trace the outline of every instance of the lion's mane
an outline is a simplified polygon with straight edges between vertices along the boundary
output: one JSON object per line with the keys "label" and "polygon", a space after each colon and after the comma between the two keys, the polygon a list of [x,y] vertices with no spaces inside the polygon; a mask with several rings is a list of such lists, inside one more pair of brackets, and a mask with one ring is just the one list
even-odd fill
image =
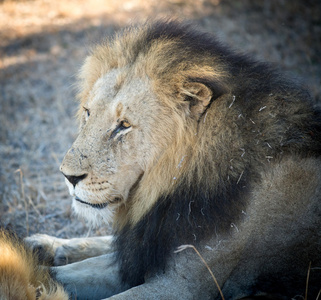
{"label": "lion's mane", "polygon": [[[143,283],[145,274],[152,274],[166,269],[166,261],[174,249],[182,244],[195,244],[212,236],[215,231],[224,231],[237,221],[250,198],[249,194],[252,186],[260,183],[260,175],[271,161],[275,162],[292,155],[304,157],[319,156],[321,152],[321,118],[305,88],[282,76],[268,64],[259,62],[230,50],[208,34],[201,33],[192,26],[171,21],[165,22],[161,21],[136,29],[131,29],[118,36],[115,40],[96,47],[83,67],[80,98],[85,100],[88,93],[99,76],[112,69],[136,65],[136,73],[146,73],[158,98],[174,110],[188,101],[193,109],[193,100],[187,96],[183,99],[178,99],[178,94],[184,90],[184,82],[199,82],[209,87],[213,95],[210,103],[199,117],[196,132],[181,112],[177,112],[177,141],[159,160],[155,167],[146,174],[131,193],[132,200],[116,218],[116,235],[115,246],[121,267],[122,280],[131,286]],[[159,134],[166,132],[160,130]]]}

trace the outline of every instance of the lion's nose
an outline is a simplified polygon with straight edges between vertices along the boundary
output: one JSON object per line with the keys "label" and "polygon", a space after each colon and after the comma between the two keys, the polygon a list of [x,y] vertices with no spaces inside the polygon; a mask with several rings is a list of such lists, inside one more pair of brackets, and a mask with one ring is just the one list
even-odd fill
{"label": "lion's nose", "polygon": [[71,184],[75,187],[77,183],[81,181],[82,180],[87,177],[87,174],[84,174],[79,176],[67,175],[63,173],[63,174]]}

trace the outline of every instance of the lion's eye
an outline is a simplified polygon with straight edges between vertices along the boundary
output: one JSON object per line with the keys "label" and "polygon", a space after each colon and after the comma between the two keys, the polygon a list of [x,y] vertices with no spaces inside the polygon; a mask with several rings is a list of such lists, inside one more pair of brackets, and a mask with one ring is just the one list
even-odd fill
{"label": "lion's eye", "polygon": [[85,107],[83,107],[85,114],[85,120],[87,121],[90,115],[90,113],[89,109],[88,109]]}
{"label": "lion's eye", "polygon": [[122,129],[126,129],[131,127],[131,125],[127,120],[123,120],[122,122],[121,120],[120,127]]}
{"label": "lion's eye", "polygon": [[110,139],[114,138],[117,134],[123,130],[129,129],[131,126],[131,124],[126,120],[124,120],[120,122],[116,128],[115,128],[110,137]]}

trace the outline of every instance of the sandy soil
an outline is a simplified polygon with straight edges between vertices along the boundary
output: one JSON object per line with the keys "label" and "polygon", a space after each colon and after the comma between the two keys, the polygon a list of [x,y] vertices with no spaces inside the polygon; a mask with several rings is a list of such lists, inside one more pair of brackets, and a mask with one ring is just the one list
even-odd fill
{"label": "sandy soil", "polygon": [[64,154],[76,136],[77,126],[74,117],[77,104],[74,100],[74,92],[75,75],[92,44],[129,24],[141,22],[147,18],[153,19],[161,17],[175,16],[183,19],[192,20],[202,28],[218,35],[221,40],[242,51],[252,53],[255,57],[272,62],[309,85],[312,94],[320,103],[321,95],[321,3],[317,1],[282,0],[278,1],[233,0],[229,1],[211,0],[145,0],[63,0],[52,1],[48,0],[19,1],[1,0],[0,5],[0,203],[0,220],[3,225],[12,227],[23,236],[39,232],[64,237],[106,234],[108,228],[91,229],[72,215],[70,198],[58,168]]}

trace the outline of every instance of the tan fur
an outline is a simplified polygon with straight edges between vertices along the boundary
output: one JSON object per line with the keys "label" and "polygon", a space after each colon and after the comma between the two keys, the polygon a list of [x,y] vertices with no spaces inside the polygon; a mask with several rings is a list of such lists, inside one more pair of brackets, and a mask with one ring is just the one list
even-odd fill
{"label": "tan fur", "polygon": [[5,231],[1,230],[0,233],[0,300],[21,300],[25,299],[30,300],[67,300],[68,296],[63,290],[61,286],[53,281],[50,277],[47,269],[40,267],[36,258],[31,250],[27,250],[24,245],[15,238]]}

